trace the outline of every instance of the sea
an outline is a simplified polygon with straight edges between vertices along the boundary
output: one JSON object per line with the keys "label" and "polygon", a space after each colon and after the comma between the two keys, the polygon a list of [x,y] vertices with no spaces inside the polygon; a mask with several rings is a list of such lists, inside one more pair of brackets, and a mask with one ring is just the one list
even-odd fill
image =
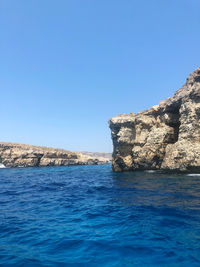
{"label": "sea", "polygon": [[0,266],[99,266],[103,267],[122,266],[200,266],[200,176],[196,174],[168,174],[160,172],[132,172],[116,173],[112,171],[111,165],[93,166],[47,167],[36,168],[0,169]]}

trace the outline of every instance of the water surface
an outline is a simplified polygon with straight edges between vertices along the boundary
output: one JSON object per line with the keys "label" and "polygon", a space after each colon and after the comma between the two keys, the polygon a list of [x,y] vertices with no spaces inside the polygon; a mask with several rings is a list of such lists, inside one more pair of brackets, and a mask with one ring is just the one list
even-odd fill
{"label": "water surface", "polygon": [[196,175],[189,176],[142,172],[122,173],[112,173],[110,164],[102,166],[83,166],[44,168],[6,169],[0,169],[0,266],[123,266],[200,266],[200,177]]}

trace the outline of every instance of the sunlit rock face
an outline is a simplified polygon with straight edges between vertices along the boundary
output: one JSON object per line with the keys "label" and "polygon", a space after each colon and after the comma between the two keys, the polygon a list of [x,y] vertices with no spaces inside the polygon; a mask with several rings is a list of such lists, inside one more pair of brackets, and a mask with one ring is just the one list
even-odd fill
{"label": "sunlit rock face", "polygon": [[52,166],[57,166],[80,165],[89,165],[108,164],[110,160],[108,158],[101,156],[84,155],[83,153],[73,152],[65,150],[45,147],[41,147],[29,145],[19,144],[12,143],[0,142],[0,166],[9,167],[29,167]]}
{"label": "sunlit rock face", "polygon": [[188,78],[183,87],[175,92],[174,96],[160,102],[160,104],[137,114],[132,113],[119,115],[110,119],[109,124],[111,130],[113,143],[113,161],[112,165],[114,171],[148,170],[150,169],[155,170],[157,169],[179,171],[200,171],[200,68],[197,68]]}

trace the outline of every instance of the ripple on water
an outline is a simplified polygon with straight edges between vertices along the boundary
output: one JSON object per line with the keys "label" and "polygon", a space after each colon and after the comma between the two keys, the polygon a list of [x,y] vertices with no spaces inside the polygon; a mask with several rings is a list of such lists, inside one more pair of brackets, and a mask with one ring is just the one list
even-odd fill
{"label": "ripple on water", "polygon": [[5,266],[13,265],[22,266],[146,266],[200,266],[199,258],[200,226],[200,183],[199,174],[179,175],[171,175],[155,172],[112,173],[110,164],[106,166],[82,166],[51,168],[1,169],[0,175],[0,265]]}

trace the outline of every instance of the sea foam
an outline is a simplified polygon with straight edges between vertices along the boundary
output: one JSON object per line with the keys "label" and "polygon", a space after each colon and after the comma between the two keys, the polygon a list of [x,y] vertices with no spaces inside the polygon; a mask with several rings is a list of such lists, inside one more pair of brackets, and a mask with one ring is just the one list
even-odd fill
{"label": "sea foam", "polygon": [[6,168],[4,164],[0,163],[0,168]]}
{"label": "sea foam", "polygon": [[155,170],[147,170],[144,172],[151,173],[155,173],[157,171]]}

